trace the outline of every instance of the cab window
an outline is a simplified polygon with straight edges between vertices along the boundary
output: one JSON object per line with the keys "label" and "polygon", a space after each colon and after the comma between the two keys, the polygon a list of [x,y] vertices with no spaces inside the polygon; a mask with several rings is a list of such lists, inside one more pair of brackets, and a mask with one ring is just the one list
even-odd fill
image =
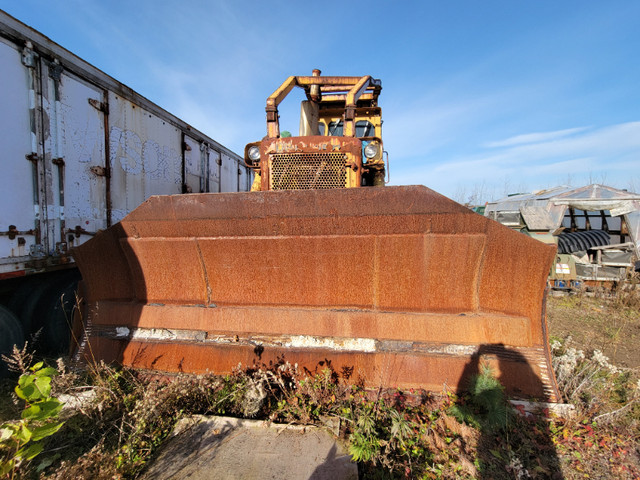
{"label": "cab window", "polygon": [[374,125],[370,122],[366,120],[361,120],[356,122],[355,129],[356,133],[356,137],[360,138],[364,137],[368,137],[375,136],[375,129]]}
{"label": "cab window", "polygon": [[328,130],[328,135],[331,136],[343,136],[343,123],[342,119],[337,121],[333,121],[329,123]]}

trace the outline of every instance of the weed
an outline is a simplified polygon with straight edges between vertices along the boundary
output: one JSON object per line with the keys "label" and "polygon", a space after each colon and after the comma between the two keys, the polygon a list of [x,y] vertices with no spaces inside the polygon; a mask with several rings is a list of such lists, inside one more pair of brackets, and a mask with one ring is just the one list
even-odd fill
{"label": "weed", "polygon": [[28,341],[24,343],[23,348],[19,348],[15,345],[13,346],[12,355],[1,355],[1,360],[6,364],[9,371],[20,374],[24,374],[29,372],[30,367],[33,363],[33,359],[35,354],[29,347],[29,343]]}
{"label": "weed", "polygon": [[[551,344],[554,353],[553,364],[560,390],[565,400],[575,405],[583,417],[600,421],[611,416],[634,411],[633,407],[640,399],[640,393],[634,382],[631,370],[619,368],[609,363],[608,358],[598,350],[594,350],[589,356],[584,351],[571,347],[570,342],[562,343],[556,341]],[[640,421],[640,418],[629,418],[635,422]]]}
{"label": "weed", "polygon": [[[51,396],[51,380],[58,372],[53,368],[44,366],[44,362],[38,362],[21,375],[15,390],[16,395],[25,403],[20,420],[6,423],[0,425],[0,475],[6,475],[13,478],[24,463],[30,462],[42,452],[44,448],[43,440],[59,431],[64,423],[57,420],[63,404],[56,398]],[[42,461],[35,470],[40,471],[50,464],[52,459]],[[21,364],[20,368],[27,368],[27,364]]]}
{"label": "weed", "polygon": [[482,364],[480,373],[475,375],[471,378],[467,398],[468,402],[454,405],[449,411],[460,421],[478,427],[492,430],[496,429],[505,430],[513,416],[513,411],[509,404],[503,387],[493,373],[491,367],[487,364]]}

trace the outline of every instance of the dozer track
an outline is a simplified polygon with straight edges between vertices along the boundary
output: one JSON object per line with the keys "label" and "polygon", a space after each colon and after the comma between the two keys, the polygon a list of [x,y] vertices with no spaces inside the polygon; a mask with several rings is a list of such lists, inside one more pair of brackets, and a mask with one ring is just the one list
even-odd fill
{"label": "dozer track", "polygon": [[171,372],[230,372],[240,363],[247,366],[285,360],[312,371],[328,360],[336,372],[344,372],[371,388],[464,389],[467,379],[479,370],[481,362],[490,363],[510,395],[557,402],[558,393],[550,362],[545,315],[545,284],[556,249],[515,232],[473,212],[426,187],[398,187],[163,196],[152,197],[117,224],[73,251],[84,280],[83,317],[85,332],[78,354],[86,359],[112,361],[139,368]]}

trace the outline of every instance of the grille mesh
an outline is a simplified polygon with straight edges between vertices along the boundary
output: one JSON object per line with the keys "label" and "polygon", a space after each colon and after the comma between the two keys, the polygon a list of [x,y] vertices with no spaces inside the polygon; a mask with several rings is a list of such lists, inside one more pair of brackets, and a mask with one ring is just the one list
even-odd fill
{"label": "grille mesh", "polygon": [[297,153],[295,154],[277,154],[271,155],[271,166],[270,170],[271,190],[329,189],[334,188],[346,188],[346,166],[344,153]]}

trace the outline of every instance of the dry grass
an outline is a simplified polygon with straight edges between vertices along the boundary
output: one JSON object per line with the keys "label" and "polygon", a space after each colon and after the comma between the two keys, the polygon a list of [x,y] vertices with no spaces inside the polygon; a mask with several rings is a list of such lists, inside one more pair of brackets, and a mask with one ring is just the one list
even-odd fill
{"label": "dry grass", "polygon": [[640,368],[640,289],[633,285],[613,292],[602,290],[594,292],[580,292],[574,295],[556,297],[552,296],[548,298],[547,308],[549,329],[552,339],[565,340],[569,338],[572,347],[588,352],[600,349],[617,367]]}

